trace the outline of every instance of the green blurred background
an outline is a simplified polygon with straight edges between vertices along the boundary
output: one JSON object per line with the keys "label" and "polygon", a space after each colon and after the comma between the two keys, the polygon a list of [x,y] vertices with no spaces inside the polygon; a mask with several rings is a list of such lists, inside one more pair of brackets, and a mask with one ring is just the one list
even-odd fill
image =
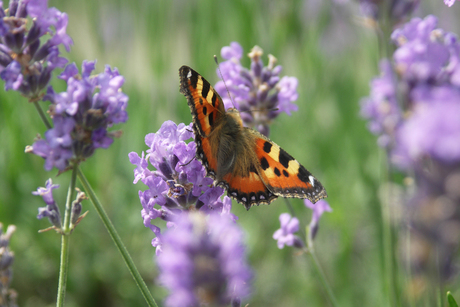
{"label": "green blurred background", "polygon": [[[218,81],[212,56],[233,41],[239,42],[247,54],[254,45],[259,45],[266,54],[274,54],[283,68],[282,75],[295,76],[299,81],[299,110],[290,117],[283,113],[272,125],[270,137],[310,170],[325,186],[329,195],[328,200],[334,211],[323,216],[316,242],[317,253],[326,275],[341,306],[394,306],[386,280],[382,211],[378,195],[383,181],[385,156],[359,116],[359,100],[369,94],[369,80],[378,73],[378,46],[374,30],[365,27],[356,2],[334,1],[191,1],[183,0],[161,1],[112,1],[102,0],[56,1],[48,3],[69,15],[68,33],[75,42],[68,57],[80,66],[83,59],[98,59],[96,71],[101,72],[106,64],[117,67],[126,80],[123,90],[129,95],[129,121],[120,128],[125,132],[108,150],[99,150],[81,167],[96,191],[154,296],[160,304],[167,292],[156,283],[157,270],[154,260],[153,233],[142,225],[137,191],[146,189],[141,183],[133,186],[133,168],[128,159],[128,152],[145,152],[144,135],[156,132],[165,120],[189,123],[191,118],[186,100],[179,92],[178,68],[185,64],[197,70],[213,85]],[[18,228],[11,241],[11,248],[15,253],[13,288],[19,293],[19,306],[53,306],[56,298],[60,245],[60,237],[52,231],[39,234],[37,230],[49,227],[48,220],[36,220],[37,208],[44,205],[41,198],[31,194],[50,177],[62,187],[55,192],[55,199],[63,206],[70,173],[44,172],[42,158],[24,153],[25,146],[32,144],[37,133],[43,134],[45,128],[34,108],[17,93],[0,91],[0,220],[4,225],[15,224]],[[327,306],[329,301],[312,264],[306,255],[299,255],[292,248],[278,249],[272,235],[279,227],[278,214],[288,211],[282,198],[267,206],[255,207],[248,212],[235,202],[232,210],[245,230],[249,260],[255,272],[252,297],[246,302],[253,306]],[[67,306],[146,306],[144,301],[108,234],[88,200],[83,207],[90,212],[72,235],[67,297]],[[416,15],[436,14],[440,19],[439,27],[460,34],[460,2],[450,9],[439,0],[423,2]],[[291,200],[303,224],[308,224],[311,212],[304,207],[301,200]],[[454,296],[460,297],[458,282],[452,286]],[[59,90],[64,90],[62,81],[52,83]],[[243,64],[247,67],[250,59],[244,57]]]}

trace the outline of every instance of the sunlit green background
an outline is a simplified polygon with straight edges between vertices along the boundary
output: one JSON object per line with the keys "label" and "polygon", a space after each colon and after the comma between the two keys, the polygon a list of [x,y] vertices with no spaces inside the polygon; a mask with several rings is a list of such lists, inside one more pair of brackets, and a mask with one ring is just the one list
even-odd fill
{"label": "sunlit green background", "polygon": [[[217,82],[216,67],[212,57],[232,41],[240,42],[247,54],[254,45],[259,45],[267,55],[274,54],[283,68],[282,74],[299,78],[299,110],[290,117],[283,113],[272,125],[270,137],[298,160],[323,183],[329,195],[328,200],[334,211],[323,216],[315,247],[325,274],[341,306],[383,306],[404,304],[404,294],[393,296],[387,283],[388,272],[385,267],[382,218],[382,211],[378,195],[384,176],[384,153],[377,148],[375,137],[370,134],[359,114],[359,100],[369,93],[369,81],[378,71],[378,47],[375,32],[364,26],[356,3],[340,1],[191,1],[183,0],[161,1],[134,0],[130,1],[82,0],[78,1],[50,1],[49,5],[69,14],[68,34],[75,40],[68,57],[80,66],[83,59],[97,59],[97,72],[103,70],[105,64],[117,67],[126,80],[124,90],[129,96],[129,121],[120,128],[125,132],[108,150],[100,150],[82,165],[82,169],[95,189],[155,298],[160,304],[168,292],[156,283],[157,272],[151,240],[154,234],[142,224],[138,191],[145,188],[141,183],[133,186],[133,168],[128,159],[128,152],[147,150],[143,137],[148,133],[156,132],[165,120],[189,123],[191,118],[186,100],[179,92],[178,68],[184,64],[193,67],[213,84]],[[53,306],[56,298],[60,245],[60,237],[52,231],[39,234],[37,230],[49,227],[48,220],[36,220],[37,208],[44,205],[41,198],[31,194],[50,177],[61,186],[54,195],[62,209],[70,174],[44,171],[42,158],[24,153],[25,146],[32,144],[37,133],[43,134],[45,128],[34,108],[17,93],[0,91],[0,220],[4,225],[15,224],[17,228],[10,245],[15,254],[13,287],[19,294],[19,306]],[[252,297],[246,302],[253,306],[329,306],[328,298],[308,255],[300,255],[292,248],[278,249],[272,235],[279,226],[278,215],[288,211],[283,198],[267,206],[255,207],[248,212],[236,202],[232,210],[245,230],[249,261],[255,272]],[[146,305],[114,245],[88,200],[83,207],[90,212],[72,235],[67,297],[67,306],[142,306]],[[460,34],[460,2],[448,9],[441,0],[425,1],[417,12],[418,17],[433,13],[440,17],[440,27]],[[299,200],[291,200],[303,224],[307,226],[311,214]],[[459,282],[452,284],[453,294],[460,298]],[[55,81],[54,86],[63,91],[63,82]],[[405,292],[404,278],[401,278],[401,293]],[[243,64],[248,67],[249,59],[243,58]],[[401,301],[394,301],[389,297],[399,297]]]}

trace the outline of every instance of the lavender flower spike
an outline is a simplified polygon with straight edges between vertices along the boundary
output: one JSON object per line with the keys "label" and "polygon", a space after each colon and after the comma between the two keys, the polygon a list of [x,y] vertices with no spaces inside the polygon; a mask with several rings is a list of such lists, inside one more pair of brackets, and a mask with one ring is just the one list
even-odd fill
{"label": "lavender flower spike", "polygon": [[108,148],[113,142],[115,137],[120,136],[120,131],[109,132],[108,128],[115,124],[126,122],[128,117],[126,110],[128,98],[121,90],[124,80],[116,68],[112,70],[108,65],[104,72],[91,77],[91,73],[95,68],[95,62],[83,61],[81,76],[77,67],[74,63],[67,66],[58,78],[67,81],[67,88],[66,92],[56,93],[50,86],[44,99],[51,102],[49,111],[53,118],[54,127],[45,133],[45,139],[37,140],[27,151],[40,156],[46,160],[44,169],[49,170],[56,167],[63,172],[72,162],[77,163],[91,156],[97,148]]}
{"label": "lavender flower spike", "polygon": [[[259,47],[255,46],[248,55],[251,60],[251,69],[249,70],[243,67],[240,63],[243,53],[242,47],[236,42],[232,42],[229,46],[222,47],[221,56],[228,61],[220,63],[220,69],[229,91],[234,100],[235,107],[241,111],[249,111],[240,114],[245,125],[256,129],[263,134],[268,136],[269,132],[269,125],[273,119],[277,117],[282,111],[290,115],[292,111],[297,111],[298,106],[292,103],[298,99],[297,88],[298,82],[297,78],[291,77],[284,77],[280,79],[280,74],[282,67],[276,64],[277,60],[274,56],[268,55],[268,65],[264,66],[261,58],[263,54],[263,50]],[[233,107],[232,102],[228,95],[223,81],[219,81],[215,86],[216,91],[220,94],[223,99],[226,108]],[[219,78],[220,74],[218,70]]]}
{"label": "lavender flower spike", "polygon": [[[149,227],[156,236],[152,242],[158,253],[162,247],[160,228],[152,223],[157,218],[168,221],[172,219],[182,211],[197,210],[204,214],[220,214],[234,221],[238,218],[230,213],[231,203],[230,199],[221,200],[224,189],[212,186],[213,179],[206,177],[206,172],[202,164],[194,159],[196,154],[196,145],[194,141],[188,143],[184,142],[193,137],[193,132],[190,125],[181,124],[177,125],[171,121],[165,121],[158,132],[148,134],[145,138],[145,143],[149,148],[146,153],[138,154],[132,151],[129,155],[130,162],[137,167],[134,171],[134,184],[140,180],[149,188],[144,191],[139,191],[139,197],[143,208],[141,212],[145,228]],[[148,166],[153,166],[154,170],[150,170]]]}
{"label": "lavender flower spike", "polygon": [[232,301],[236,302],[249,295],[250,281],[252,275],[249,267],[246,262],[245,251],[242,241],[242,233],[238,226],[228,218],[213,214],[206,218],[203,214],[196,212],[184,213],[173,220],[175,225],[162,235],[162,251],[157,258],[160,271],[159,280],[169,289],[170,293],[165,302],[167,307],[200,306],[204,304],[211,306],[228,306]]}
{"label": "lavender flower spike", "polygon": [[0,22],[0,77],[6,82],[5,90],[13,89],[32,100],[39,99],[42,91],[46,88],[50,80],[52,71],[56,68],[62,68],[67,63],[67,59],[60,57],[59,45],[64,46],[68,53],[73,42],[66,32],[68,18],[67,14],[61,12],[55,8],[48,8],[47,0],[11,0],[9,9],[2,8],[4,3],[0,2],[0,14],[3,18]]}
{"label": "lavender flower spike", "polygon": [[0,301],[2,306],[18,306],[16,301],[17,299],[17,293],[13,289],[9,288],[11,284],[13,275],[12,265],[14,261],[14,252],[11,251],[9,247],[9,243],[12,235],[16,229],[16,226],[12,225],[9,225],[6,230],[6,233],[3,232],[3,226],[0,222],[0,281]]}
{"label": "lavender flower spike", "polygon": [[48,179],[46,182],[46,188],[40,187],[34,192],[31,193],[34,195],[38,195],[43,197],[43,199],[47,206],[39,208],[39,213],[37,217],[38,219],[42,219],[44,217],[48,217],[49,221],[53,224],[56,229],[61,229],[61,218],[59,208],[56,204],[53,197],[52,190],[57,188],[60,186],[52,184],[52,180]]}

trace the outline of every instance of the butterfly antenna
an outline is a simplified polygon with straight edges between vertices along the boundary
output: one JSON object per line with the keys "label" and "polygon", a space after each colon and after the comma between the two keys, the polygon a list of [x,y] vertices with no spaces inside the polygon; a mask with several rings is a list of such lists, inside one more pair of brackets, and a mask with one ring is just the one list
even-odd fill
{"label": "butterfly antenna", "polygon": [[179,165],[182,167],[189,165],[192,161],[196,159],[196,157],[193,158],[188,162],[184,164]]}
{"label": "butterfly antenna", "polygon": [[216,55],[214,55],[214,59],[219,71],[220,76],[226,88],[228,96],[230,99],[234,108],[236,108],[232,97],[227,86],[224,78],[223,77],[222,73],[220,69],[220,64]]}

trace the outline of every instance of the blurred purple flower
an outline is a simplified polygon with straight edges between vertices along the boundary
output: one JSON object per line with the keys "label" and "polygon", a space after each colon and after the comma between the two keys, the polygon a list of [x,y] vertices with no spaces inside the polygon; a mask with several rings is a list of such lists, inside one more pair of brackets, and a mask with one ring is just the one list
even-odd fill
{"label": "blurred purple flower", "polygon": [[[234,221],[238,218],[230,213],[231,205],[231,200],[220,200],[224,192],[222,188],[213,186],[213,180],[207,177],[203,165],[195,159],[196,151],[196,145],[193,141],[186,143],[185,141],[193,137],[193,131],[190,125],[181,124],[177,125],[171,121],[165,121],[157,133],[149,133],[145,138],[145,143],[149,148],[145,156],[143,151],[141,156],[134,152],[129,153],[130,162],[136,166],[134,173],[134,184],[141,180],[149,189],[138,192],[143,209],[141,213],[145,226],[150,228],[157,236],[151,243],[158,248],[162,246],[162,240],[160,236],[160,228],[151,223],[157,218],[170,221],[182,211],[197,210],[205,214],[217,213],[225,216]],[[149,162],[156,170],[149,170]]]}
{"label": "blurred purple flower", "polygon": [[23,76],[21,73],[21,66],[18,61],[13,61],[1,71],[0,76],[5,82],[5,89],[6,91],[11,89],[16,90],[18,90],[21,85],[23,80]]}
{"label": "blurred purple flower", "polygon": [[106,67],[105,71],[94,77],[90,75],[95,66],[95,62],[84,61],[82,65],[82,75],[78,76],[78,70],[75,63],[69,64],[59,78],[67,82],[67,91],[56,94],[50,86],[43,100],[51,101],[50,112],[53,117],[54,127],[45,133],[45,139],[38,140],[27,151],[32,152],[46,159],[45,169],[49,170],[54,166],[63,171],[69,164],[71,159],[81,161],[91,156],[97,148],[107,148],[113,143],[113,139],[121,134],[117,131],[110,133],[107,129],[113,125],[127,120],[126,110],[128,97],[120,90],[124,80],[117,70]]}
{"label": "blurred purple flower", "polygon": [[14,252],[11,251],[9,245],[12,234],[15,232],[17,226],[11,225],[8,226],[4,234],[3,228],[3,224],[0,222],[0,274],[1,278],[0,287],[0,301],[2,302],[2,306],[18,306],[16,301],[17,299],[17,292],[10,288],[12,282],[13,272],[12,266],[14,261]]}
{"label": "blurred purple flower", "polygon": [[229,219],[212,213],[207,217],[197,212],[185,212],[174,218],[174,226],[166,231],[162,236],[162,252],[157,255],[157,260],[160,271],[159,281],[169,289],[170,293],[165,302],[165,306],[198,306],[202,304],[213,306],[227,306],[233,300],[239,300],[248,296],[250,291],[251,270],[246,262],[245,249],[243,243],[243,234],[239,227]]}
{"label": "blurred purple flower", "polygon": [[304,205],[309,208],[313,210],[312,214],[312,218],[310,223],[309,226],[309,232],[312,239],[314,239],[316,235],[319,228],[319,221],[321,217],[324,212],[332,212],[332,210],[329,205],[327,201],[323,200],[321,200],[314,204],[309,201],[310,200],[304,199]]}
{"label": "blurred purple flower", "polygon": [[456,0],[444,0],[444,3],[449,7],[453,6],[453,4],[454,4]]}
{"label": "blurred purple flower", "polygon": [[[0,25],[0,35],[2,39],[0,45],[0,77],[6,82],[5,90],[14,89],[31,100],[38,99],[42,90],[48,85],[52,71],[57,67],[63,68],[67,60],[59,56],[59,46],[63,45],[68,52],[73,43],[71,39],[66,33],[68,18],[67,14],[61,12],[55,8],[49,8],[46,0],[21,0],[17,1],[11,1],[8,11],[0,7],[0,15],[4,17]],[[32,21],[26,23],[27,17]],[[50,38],[45,39],[45,35]]]}
{"label": "blurred purple flower", "polygon": [[397,134],[397,146],[393,154],[393,161],[398,165],[405,168],[421,162],[426,156],[446,164],[452,164],[460,161],[460,91],[452,88],[450,100],[434,100],[426,104],[417,105],[412,114],[402,125]]}
{"label": "blurred purple flower", "polygon": [[46,207],[42,207],[38,209],[39,213],[37,217],[38,219],[42,219],[44,217],[48,217],[49,221],[58,229],[61,229],[61,218],[59,208],[54,200],[52,192],[53,189],[59,188],[59,185],[53,185],[51,179],[46,180],[46,188],[40,187],[34,192],[32,192],[33,195],[37,195],[42,196],[43,200],[46,204]]}
{"label": "blurred purple flower", "polygon": [[423,19],[414,18],[402,27],[394,31],[391,36],[392,39],[398,47],[393,56],[397,71],[399,72],[401,77],[409,82],[442,82],[450,72],[448,68],[452,60],[457,61],[458,57],[455,41],[446,39],[446,33],[439,29],[436,29],[437,23],[437,17],[430,15]]}
{"label": "blurred purple flower", "polygon": [[[400,130],[407,126],[405,122],[409,121],[412,115],[418,113],[419,104],[430,104],[436,101],[451,101],[457,99],[460,82],[460,45],[454,35],[437,28],[437,18],[431,15],[423,19],[415,18],[410,21],[392,34],[392,38],[398,47],[395,51],[393,56],[394,68],[389,60],[382,60],[381,65],[382,76],[373,80],[371,84],[371,95],[362,100],[361,114],[369,120],[368,129],[375,134],[379,135],[378,144],[396,155],[401,155],[401,144],[396,144],[397,140],[402,138]],[[399,161],[402,157],[397,157],[393,161]],[[394,147],[398,147],[397,152]]]}
{"label": "blurred purple flower", "polygon": [[282,213],[279,217],[281,228],[276,231],[273,235],[273,239],[277,240],[277,244],[279,249],[284,248],[284,245],[290,246],[303,247],[304,245],[300,238],[294,234],[299,230],[299,222],[297,218],[292,216],[288,213]]}
{"label": "blurred purple flower", "polygon": [[361,115],[365,118],[369,120],[368,127],[372,133],[379,135],[378,142],[379,146],[384,147],[390,147],[391,144],[394,137],[395,130],[401,120],[402,116],[401,111],[396,98],[396,86],[397,80],[389,61],[384,59],[380,62],[381,76],[374,78],[370,83],[371,91],[370,96],[361,100]]}
{"label": "blurred purple flower", "polygon": [[[397,47],[393,56],[393,66],[388,62],[382,65],[383,77],[374,80],[371,84],[371,94],[362,104],[362,115],[370,120],[369,129],[374,133],[379,135],[379,144],[386,148],[391,162],[414,178],[415,185],[413,195],[408,195],[406,205],[407,222],[412,245],[424,246],[423,251],[419,248],[401,248],[408,253],[402,257],[410,260],[411,271],[419,275],[428,282],[434,279],[444,281],[456,274],[454,256],[458,248],[459,237],[453,229],[460,229],[459,195],[460,173],[460,45],[455,34],[437,28],[437,18],[431,15],[424,18],[414,18],[399,29],[394,31],[391,37]],[[433,276],[430,272],[435,271],[437,275]]]}
{"label": "blurred purple flower", "polygon": [[[245,112],[240,114],[244,123],[249,126],[258,130],[265,135],[269,135],[269,123],[282,112],[286,112],[290,116],[292,111],[297,111],[298,106],[292,103],[298,99],[297,88],[298,82],[297,78],[291,77],[284,77],[280,80],[279,75],[282,69],[281,65],[275,66],[277,59],[271,55],[268,56],[269,60],[268,66],[265,67],[261,59],[263,52],[260,47],[255,46],[248,55],[251,60],[251,69],[249,70],[243,67],[240,63],[243,53],[242,47],[236,42],[232,42],[229,46],[222,47],[221,56],[227,60],[220,64],[220,70],[237,109]],[[220,80],[215,86],[216,91],[220,94],[227,109],[233,107],[231,99],[228,97],[224,82]],[[216,73],[220,76],[219,71]]]}

